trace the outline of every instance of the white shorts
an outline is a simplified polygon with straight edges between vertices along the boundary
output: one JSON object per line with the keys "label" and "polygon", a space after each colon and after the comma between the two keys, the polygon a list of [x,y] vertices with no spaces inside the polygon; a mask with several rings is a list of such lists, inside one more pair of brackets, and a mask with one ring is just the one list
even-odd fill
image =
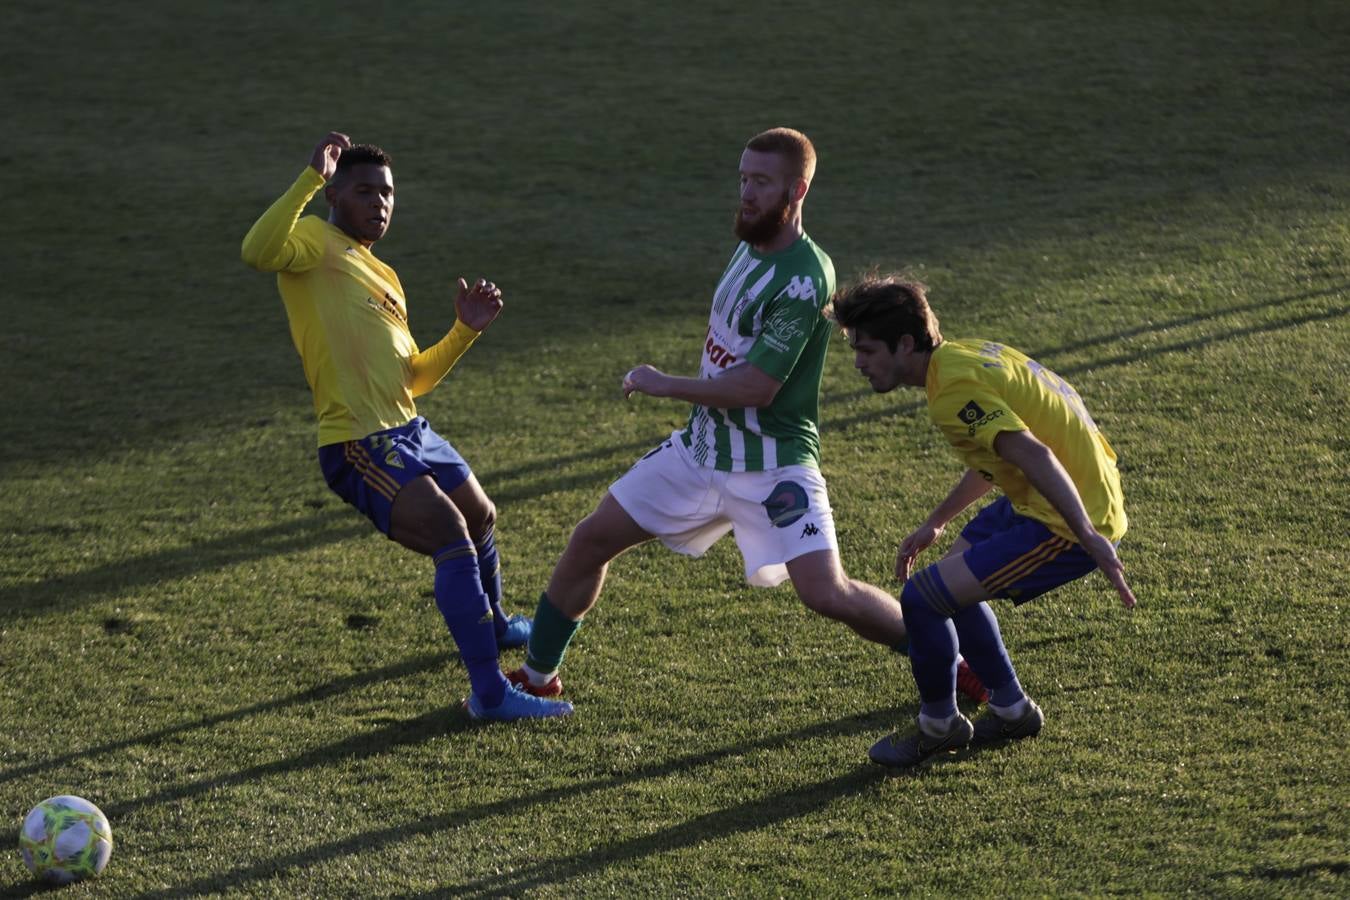
{"label": "white shorts", "polygon": [[732,530],[744,560],[747,581],[754,586],[773,587],[787,579],[786,562],[816,550],[838,550],[833,518],[823,477],[813,466],[792,465],[761,472],[722,472],[693,462],[677,433],[638,461],[608,489],[637,524],[677,552],[697,558],[725,534]]}

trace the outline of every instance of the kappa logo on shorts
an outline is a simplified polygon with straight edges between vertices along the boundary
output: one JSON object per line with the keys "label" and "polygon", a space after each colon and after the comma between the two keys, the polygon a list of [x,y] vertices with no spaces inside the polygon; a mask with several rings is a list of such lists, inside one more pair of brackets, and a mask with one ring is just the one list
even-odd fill
{"label": "kappa logo on shorts", "polygon": [[768,498],[761,502],[773,527],[783,528],[794,524],[808,512],[810,505],[806,492],[797,482],[786,481],[776,484]]}
{"label": "kappa logo on shorts", "polygon": [[820,534],[820,529],[813,523],[807,523],[804,527],[802,532],[799,538],[805,538],[811,536],[815,536]]}
{"label": "kappa logo on shorts", "polygon": [[386,465],[396,467],[401,469],[405,468],[404,464],[398,452],[392,449],[384,458]]}

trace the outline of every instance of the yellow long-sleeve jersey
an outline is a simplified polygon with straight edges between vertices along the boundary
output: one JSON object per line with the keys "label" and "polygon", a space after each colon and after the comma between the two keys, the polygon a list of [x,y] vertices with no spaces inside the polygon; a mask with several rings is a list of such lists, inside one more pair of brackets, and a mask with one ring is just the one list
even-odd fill
{"label": "yellow long-sleeve jersey", "polygon": [[307,203],[324,184],[322,176],[308,165],[291,187],[259,219],[244,238],[240,254],[246,263],[261,271],[276,272],[278,288],[287,313],[293,342],[300,356],[318,417],[318,446],[362,439],[371,433],[402,425],[417,415],[414,398],[428,392],[445,376],[479,334],[459,320],[442,340],[424,352],[419,350],[409,330],[405,295],[396,273],[354,238],[318,216],[300,217]]}

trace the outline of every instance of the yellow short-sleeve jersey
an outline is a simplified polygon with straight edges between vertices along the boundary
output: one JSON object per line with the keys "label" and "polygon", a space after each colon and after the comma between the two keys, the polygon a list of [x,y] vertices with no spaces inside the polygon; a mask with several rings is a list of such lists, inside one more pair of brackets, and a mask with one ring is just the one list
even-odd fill
{"label": "yellow short-sleeve jersey", "polygon": [[1075,485],[1095,529],[1112,541],[1121,539],[1128,524],[1115,453],[1088,412],[1079,394],[1067,381],[1016,349],[985,340],[946,340],[934,349],[928,366],[926,388],[930,420],[942,431],[967,467],[980,472],[1002,490],[1017,512],[1044,523],[1055,533],[1070,540],[1077,540],[1059,513],[1028,482],[1019,468],[999,458],[992,445],[1000,432],[1026,430],[1050,448]]}

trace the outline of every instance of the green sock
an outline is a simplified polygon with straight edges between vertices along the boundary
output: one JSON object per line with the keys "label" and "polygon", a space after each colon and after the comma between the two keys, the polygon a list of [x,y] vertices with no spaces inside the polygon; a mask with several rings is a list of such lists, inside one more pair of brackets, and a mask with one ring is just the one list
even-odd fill
{"label": "green sock", "polygon": [[532,631],[527,650],[526,664],[532,669],[540,673],[554,672],[559,669],[569,644],[582,623],[568,618],[555,607],[544,591],[540,597],[534,618]]}

